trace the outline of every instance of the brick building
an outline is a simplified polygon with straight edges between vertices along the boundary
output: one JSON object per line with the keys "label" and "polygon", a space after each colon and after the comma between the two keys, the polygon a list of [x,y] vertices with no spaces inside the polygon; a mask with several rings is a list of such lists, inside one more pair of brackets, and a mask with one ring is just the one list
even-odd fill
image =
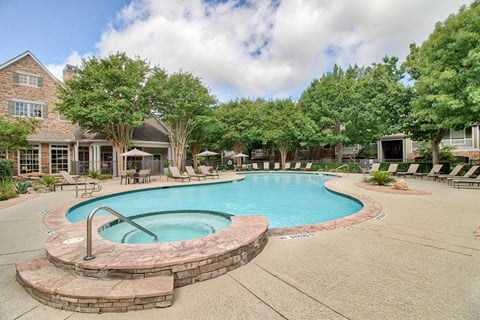
{"label": "brick building", "polygon": [[[96,133],[89,133],[61,116],[55,109],[57,86],[63,85],[31,52],[27,51],[12,59],[0,65],[0,115],[12,117],[18,116],[31,117],[39,120],[40,126],[36,132],[28,137],[31,148],[8,153],[0,156],[15,160],[14,175],[20,174],[38,172],[49,174],[55,174],[62,170],[82,174],[87,173],[89,169],[96,169],[103,173],[118,174],[117,162],[119,158],[109,142]],[[152,154],[151,159],[140,164],[153,170],[154,173],[160,171],[161,161],[169,158],[171,150],[166,131],[162,124],[153,119],[145,121],[143,126],[135,130],[131,145]],[[64,77],[68,77],[73,70],[71,66],[67,66],[64,71]],[[139,161],[143,159],[128,159]]]}

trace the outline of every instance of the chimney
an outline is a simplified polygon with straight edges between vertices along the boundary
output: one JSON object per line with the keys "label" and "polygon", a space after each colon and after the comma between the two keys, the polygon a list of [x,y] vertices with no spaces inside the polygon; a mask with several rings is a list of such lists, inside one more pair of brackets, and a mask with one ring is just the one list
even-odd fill
{"label": "chimney", "polygon": [[77,72],[77,67],[72,65],[67,64],[64,68],[63,71],[63,80],[64,84],[65,82],[74,78]]}

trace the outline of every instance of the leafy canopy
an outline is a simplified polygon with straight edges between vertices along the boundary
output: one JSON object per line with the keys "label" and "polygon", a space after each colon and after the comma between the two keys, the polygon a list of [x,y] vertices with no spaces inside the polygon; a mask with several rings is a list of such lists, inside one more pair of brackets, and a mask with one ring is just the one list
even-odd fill
{"label": "leafy canopy", "polygon": [[145,61],[138,59],[131,59],[124,53],[118,53],[104,58],[92,58],[84,60],[75,77],[58,88],[58,94],[60,101],[57,105],[57,110],[74,122],[78,123],[81,127],[104,135],[107,140],[111,141],[120,152],[125,151],[132,137],[133,129],[142,125],[143,121],[150,116],[150,109],[143,98],[143,91],[149,67]]}

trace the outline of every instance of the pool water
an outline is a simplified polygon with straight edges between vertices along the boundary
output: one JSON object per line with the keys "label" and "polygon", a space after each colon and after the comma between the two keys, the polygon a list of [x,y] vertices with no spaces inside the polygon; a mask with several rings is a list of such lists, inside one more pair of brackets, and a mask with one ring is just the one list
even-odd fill
{"label": "pool water", "polygon": [[[173,212],[157,212],[139,215],[140,216],[130,217],[133,221],[139,224],[155,234],[158,242],[163,242],[182,241],[202,237],[219,231],[229,226],[231,222],[228,215],[221,213],[206,211],[177,211]],[[100,230],[100,235],[106,239],[118,243],[139,244],[152,243],[152,236],[120,220],[117,220],[105,226]]]}
{"label": "pool water", "polygon": [[155,211],[196,210],[216,211],[234,215],[250,215],[259,214],[264,216],[268,219],[270,228],[279,228],[312,224],[336,219],[350,215],[361,210],[362,204],[355,199],[329,191],[324,186],[325,181],[334,178],[327,175],[292,173],[255,173],[245,174],[246,178],[240,181],[202,185],[191,185],[178,187],[160,188],[128,192],[104,197],[85,202],[71,208],[67,215],[68,220],[73,222],[85,220],[91,210],[100,206],[108,206],[126,216],[132,216]]}

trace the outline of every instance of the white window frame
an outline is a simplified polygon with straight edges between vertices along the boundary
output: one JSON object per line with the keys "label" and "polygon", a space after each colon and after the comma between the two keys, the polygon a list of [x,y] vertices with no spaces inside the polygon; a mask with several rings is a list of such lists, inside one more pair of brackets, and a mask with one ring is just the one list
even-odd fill
{"label": "white window frame", "polygon": [[38,83],[41,76],[39,75],[26,72],[22,71],[15,71],[18,75],[18,84],[25,86],[36,87],[40,87]]}
{"label": "white window frame", "polygon": [[[70,154],[69,145],[67,144],[51,144],[50,147],[50,173],[58,173],[61,171],[65,171],[69,172]],[[64,151],[66,156],[66,163],[62,162],[58,163],[59,162],[54,162],[54,159],[57,160],[57,157],[53,155],[54,151],[56,153],[60,151]],[[57,166],[56,170],[53,170],[53,166]]]}
{"label": "white window frame", "polygon": [[39,119],[44,118],[45,114],[45,104],[44,104],[37,102],[30,101],[14,100],[14,115],[17,116],[23,116],[31,118],[35,118]]}
{"label": "white window frame", "polygon": [[[36,172],[41,172],[41,150],[40,145],[32,145],[31,148],[27,149],[26,148],[18,150],[18,168],[19,174],[25,173]],[[21,162],[22,158],[22,152],[27,153],[27,158],[26,156],[24,160],[27,162],[23,163]],[[33,150],[37,152],[37,159],[33,158]],[[29,167],[37,167],[33,170],[24,170],[28,168]],[[30,151],[32,154],[29,155]],[[34,162],[36,161],[37,163]]]}

